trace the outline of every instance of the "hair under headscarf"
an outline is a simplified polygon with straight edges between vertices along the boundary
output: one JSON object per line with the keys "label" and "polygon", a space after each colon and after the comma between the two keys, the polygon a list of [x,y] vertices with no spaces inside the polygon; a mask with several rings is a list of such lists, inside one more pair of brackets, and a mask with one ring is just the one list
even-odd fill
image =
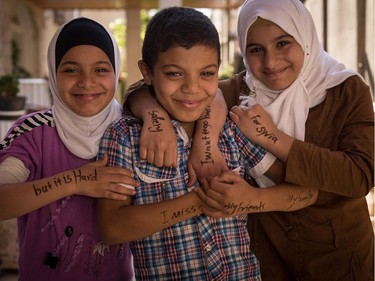
{"label": "hair under headscarf", "polygon": [[58,134],[65,146],[76,156],[86,159],[94,158],[97,154],[100,140],[105,130],[109,124],[121,116],[121,107],[114,98],[115,92],[111,101],[101,112],[93,116],[87,117],[81,116],[73,112],[61,99],[56,86],[56,70],[63,57],[71,48],[81,45],[91,45],[100,48],[108,57],[115,71],[115,90],[117,87],[121,67],[119,50],[115,40],[109,32],[100,24],[88,18],[78,18],[70,21],[61,26],[56,32],[51,40],[48,51],[49,84],[53,99],[52,111]]}
{"label": "hair under headscarf", "polygon": [[[357,73],[348,69],[342,64],[338,62],[323,50],[318,38],[316,29],[311,15],[305,6],[298,0],[247,0],[241,8],[238,20],[238,36],[240,48],[243,56],[247,72],[245,79],[246,83],[250,90],[256,93],[260,103],[271,116],[278,128],[284,132],[300,140],[304,140],[305,134],[305,124],[308,114],[309,109],[321,103],[326,98],[326,90],[335,86],[341,83],[349,77]],[[258,18],[270,21],[277,25],[293,37],[300,45],[304,53],[304,63],[298,78],[286,89],[282,91],[273,91],[262,84],[259,80],[254,77],[246,60],[246,47],[248,30]]]}

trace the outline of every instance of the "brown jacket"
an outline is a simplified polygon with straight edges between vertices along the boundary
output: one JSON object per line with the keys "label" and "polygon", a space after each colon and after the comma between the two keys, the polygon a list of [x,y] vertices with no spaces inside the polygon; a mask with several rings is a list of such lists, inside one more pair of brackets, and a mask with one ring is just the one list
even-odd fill
{"label": "brown jacket", "polygon": [[[313,187],[319,189],[319,196],[315,204],[305,209],[293,212],[275,212],[249,215],[248,227],[252,241],[252,249],[260,261],[263,281],[317,280],[321,281],[346,280],[374,281],[374,236],[365,196],[373,188],[374,178],[374,113],[370,89],[359,77],[355,76],[349,78],[340,85],[328,90],[326,100],[310,110],[306,124],[305,142],[295,140],[286,163],[285,181],[296,184]],[[243,72],[227,80],[219,82],[229,108],[238,103],[240,93],[247,94],[248,90],[243,80]]]}

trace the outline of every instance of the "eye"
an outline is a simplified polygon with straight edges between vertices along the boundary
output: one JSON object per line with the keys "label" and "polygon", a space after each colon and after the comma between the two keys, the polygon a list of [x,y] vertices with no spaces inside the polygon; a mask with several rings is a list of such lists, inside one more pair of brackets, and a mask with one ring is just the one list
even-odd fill
{"label": "eye", "polygon": [[172,78],[176,78],[182,76],[182,74],[178,72],[170,71],[168,72],[166,72],[165,75],[170,77]]}
{"label": "eye", "polygon": [[109,70],[105,68],[101,67],[98,68],[97,67],[95,71],[100,73],[109,72]]}
{"label": "eye", "polygon": [[78,73],[79,71],[79,69],[77,68],[68,67],[70,68],[66,68],[62,69],[62,71],[60,72],[67,73]]}
{"label": "eye", "polygon": [[277,43],[278,48],[279,47],[283,47],[286,46],[290,44],[290,42],[286,41],[281,41]]}
{"label": "eye", "polygon": [[201,74],[201,76],[206,77],[204,78],[208,78],[211,77],[215,75],[215,72],[209,71],[203,71]]}
{"label": "eye", "polygon": [[263,50],[262,48],[257,46],[258,47],[252,47],[248,48],[248,53],[252,54],[256,54],[262,52]]}

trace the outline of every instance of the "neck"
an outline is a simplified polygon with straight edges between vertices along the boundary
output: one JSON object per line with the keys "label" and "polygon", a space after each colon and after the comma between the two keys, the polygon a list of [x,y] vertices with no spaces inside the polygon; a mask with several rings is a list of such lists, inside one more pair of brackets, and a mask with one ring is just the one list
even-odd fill
{"label": "neck", "polygon": [[193,137],[195,128],[195,122],[189,122],[183,123],[185,122],[182,122],[180,123],[182,127],[183,127],[187,134],[189,138],[189,139]]}

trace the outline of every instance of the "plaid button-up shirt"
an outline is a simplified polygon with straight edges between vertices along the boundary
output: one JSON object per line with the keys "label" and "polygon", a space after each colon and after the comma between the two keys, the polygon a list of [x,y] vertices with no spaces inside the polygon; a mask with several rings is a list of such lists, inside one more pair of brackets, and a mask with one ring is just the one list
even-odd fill
{"label": "plaid button-up shirt", "polygon": [[[196,281],[213,280],[242,280],[261,280],[259,264],[255,256],[250,250],[250,238],[246,227],[247,215],[243,215],[220,219],[213,219],[204,215],[200,215],[174,225],[145,238],[131,242],[131,247],[134,258],[134,267],[137,280],[192,280]],[[125,167],[134,171],[136,179],[140,181],[140,187],[136,188],[136,193],[133,204],[148,204],[178,197],[191,191],[193,187],[187,187],[188,172],[187,167],[188,156],[191,149],[191,142],[178,122],[172,121],[175,129],[178,142],[178,167],[157,167],[139,159],[139,140],[141,129],[141,123],[136,119],[125,116],[109,128],[104,135],[100,146],[99,157],[106,153],[109,157],[109,165]],[[251,143],[228,118],[219,138],[219,147],[230,169],[239,171],[242,176],[254,170],[254,166],[261,166],[265,153],[263,149]],[[183,209],[178,212],[190,212]],[[258,168],[258,173],[263,169]]]}

